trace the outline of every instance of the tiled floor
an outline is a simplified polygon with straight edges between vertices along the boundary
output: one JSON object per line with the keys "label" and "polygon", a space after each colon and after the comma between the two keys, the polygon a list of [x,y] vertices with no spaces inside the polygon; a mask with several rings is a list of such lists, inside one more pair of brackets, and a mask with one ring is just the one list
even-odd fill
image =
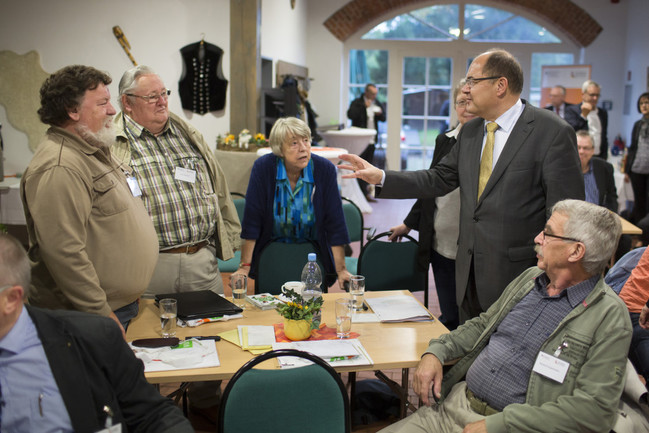
{"label": "tiled floor", "polygon": [[[373,212],[368,214],[364,214],[365,226],[375,228],[377,234],[386,231],[390,228],[401,223],[413,204],[415,200],[379,200],[372,204]],[[200,416],[189,414],[189,418],[197,433],[214,432],[216,427]],[[431,274],[429,281],[429,308],[437,317],[440,313],[434,286],[434,282]],[[354,432],[365,433],[374,433],[389,424],[389,421],[368,426],[360,426],[353,429]],[[401,369],[383,371],[386,375],[401,384]],[[410,372],[409,401],[416,407],[418,399],[411,390],[413,368]],[[179,384],[166,384],[161,387],[161,393],[167,395],[176,389]],[[375,377],[373,372],[363,372],[358,374],[356,381]],[[352,247],[354,256],[358,256],[361,247],[357,241]],[[423,304],[424,292],[419,292],[414,294]],[[227,296],[229,275],[223,275]],[[328,290],[334,292],[341,292],[337,284]],[[343,373],[342,379],[347,384],[347,375]],[[412,237],[417,238],[417,232],[411,232]],[[254,291],[254,287],[249,287],[250,294]],[[222,388],[226,385],[227,381],[223,382]]]}

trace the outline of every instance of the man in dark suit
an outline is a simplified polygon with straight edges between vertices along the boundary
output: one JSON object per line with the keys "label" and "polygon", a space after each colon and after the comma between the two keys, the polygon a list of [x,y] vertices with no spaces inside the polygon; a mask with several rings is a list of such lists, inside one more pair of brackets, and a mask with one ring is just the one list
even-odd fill
{"label": "man in dark suit", "polygon": [[410,172],[381,171],[354,155],[341,155],[349,164],[341,167],[355,172],[342,177],[364,179],[371,184],[382,185],[380,196],[386,198],[430,198],[443,195],[459,186],[461,198],[460,227],[456,265],[457,298],[462,322],[486,310],[500,295],[509,282],[528,267],[535,265],[534,238],[544,227],[552,204],[566,198],[584,199],[584,189],[576,147],[574,131],[564,122],[547,110],[537,108],[520,99],[523,83],[523,72],[517,60],[505,50],[492,50],[480,55],[471,63],[462,92],[467,96],[467,111],[484,119],[472,119],[463,127],[451,152],[433,169]]}
{"label": "man in dark suit", "polygon": [[195,431],[180,410],[168,399],[162,396],[144,377],[142,362],[136,358],[124,340],[117,324],[109,318],[98,315],[66,310],[48,310],[22,305],[30,286],[30,264],[25,251],[17,240],[9,235],[0,233],[0,431],[23,433],[47,431],[106,432],[122,431],[186,433]]}
{"label": "man in dark suit", "polygon": [[584,130],[576,131],[578,151],[585,185],[585,200],[587,201],[607,208],[613,212],[617,212],[618,207],[617,194],[614,177],[614,168],[610,163],[598,158],[593,158],[594,152],[593,140],[588,131]]}
{"label": "man in dark suit", "polygon": [[[352,126],[362,128],[376,129],[376,134],[372,142],[367,146],[359,156],[372,164],[375,150],[375,144],[378,143],[378,121],[386,121],[386,106],[377,99],[378,91],[377,87],[373,83],[368,83],[365,88],[364,94],[353,100],[347,112],[347,116],[352,122]],[[367,195],[368,200],[373,201],[375,200],[369,195],[368,186],[362,179],[359,179],[359,184],[363,193]]]}
{"label": "man in dark suit", "polygon": [[591,80],[586,80],[582,86],[582,103],[578,105],[574,105],[566,108],[566,121],[572,126],[575,131],[586,129],[589,131],[592,137],[595,151],[594,155],[605,160],[608,158],[608,142],[607,138],[608,114],[606,110],[597,106],[598,101],[601,94],[601,88],[597,83]]}
{"label": "man in dark suit", "polygon": [[559,85],[555,85],[550,91],[549,97],[551,103],[544,108],[551,111],[552,111],[560,117],[565,119],[565,110],[566,106],[574,104],[568,104],[565,102],[566,92],[566,87]]}

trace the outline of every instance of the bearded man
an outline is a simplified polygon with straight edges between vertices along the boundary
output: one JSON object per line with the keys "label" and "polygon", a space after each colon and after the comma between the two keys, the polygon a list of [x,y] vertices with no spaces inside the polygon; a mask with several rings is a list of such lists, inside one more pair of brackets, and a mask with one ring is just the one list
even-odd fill
{"label": "bearded man", "polygon": [[66,67],[49,76],[40,89],[41,107],[38,111],[41,121],[50,126],[21,180],[21,196],[26,216],[29,239],[29,256],[32,266],[32,289],[29,300],[32,305],[54,309],[78,310],[110,317],[124,330],[138,311],[137,300],[147,287],[156,264],[158,251],[156,234],[149,216],[128,178],[111,156],[110,147],[116,139],[112,119],[116,112],[111,103],[108,86],[113,80],[105,73],[89,66],[75,65]]}

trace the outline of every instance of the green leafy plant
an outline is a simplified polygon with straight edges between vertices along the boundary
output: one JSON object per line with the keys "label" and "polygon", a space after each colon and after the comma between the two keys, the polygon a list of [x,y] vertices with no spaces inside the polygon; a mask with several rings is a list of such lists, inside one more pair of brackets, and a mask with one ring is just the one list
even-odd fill
{"label": "green leafy plant", "polygon": [[318,320],[314,320],[314,315],[321,309],[323,301],[322,297],[313,298],[307,301],[305,301],[301,294],[298,293],[291,289],[287,289],[285,292],[285,296],[289,299],[289,301],[278,306],[276,310],[282,317],[294,320],[304,320],[311,321],[311,329],[318,329],[320,324]]}

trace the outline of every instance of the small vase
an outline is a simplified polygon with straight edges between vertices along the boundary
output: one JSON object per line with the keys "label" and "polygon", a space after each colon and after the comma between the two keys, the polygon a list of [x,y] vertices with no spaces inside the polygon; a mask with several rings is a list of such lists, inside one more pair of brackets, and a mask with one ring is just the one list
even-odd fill
{"label": "small vase", "polygon": [[303,320],[296,320],[284,318],[284,332],[287,338],[294,341],[298,341],[305,340],[309,338],[311,334],[311,321]]}

